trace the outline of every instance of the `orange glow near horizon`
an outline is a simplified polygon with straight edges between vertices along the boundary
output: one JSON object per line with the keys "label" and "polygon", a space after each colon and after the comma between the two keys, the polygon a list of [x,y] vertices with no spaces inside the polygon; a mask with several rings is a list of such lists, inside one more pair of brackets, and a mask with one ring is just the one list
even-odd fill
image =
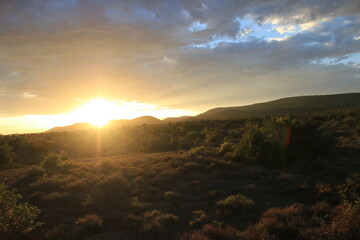
{"label": "orange glow near horizon", "polygon": [[77,99],[83,104],[78,108],[68,113],[53,115],[27,115],[19,117],[14,117],[0,118],[0,134],[27,133],[38,132],[42,132],[54,127],[61,127],[78,123],[87,122],[97,127],[106,127],[106,125],[109,121],[119,119],[132,119],[143,116],[152,116],[161,119],[169,117],[177,117],[186,115],[188,116],[197,114],[197,112],[181,109],[174,109],[166,107],[162,107],[152,104],[143,103],[136,101],[115,100],[111,100],[104,98],[93,98],[85,100]]}

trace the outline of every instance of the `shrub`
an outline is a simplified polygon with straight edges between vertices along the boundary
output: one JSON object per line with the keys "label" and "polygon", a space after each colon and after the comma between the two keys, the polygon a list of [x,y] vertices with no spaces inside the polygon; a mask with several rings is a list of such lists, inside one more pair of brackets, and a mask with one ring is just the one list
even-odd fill
{"label": "shrub", "polygon": [[196,147],[192,148],[188,151],[188,155],[191,157],[204,157],[208,155],[209,154],[207,150],[204,146],[199,146],[201,147]]}
{"label": "shrub", "polygon": [[331,208],[329,204],[327,202],[323,201],[321,202],[317,202],[315,205],[311,206],[311,209],[314,214],[314,215],[319,216],[327,216],[330,212]]}
{"label": "shrub", "polygon": [[201,227],[209,222],[209,216],[202,210],[196,210],[194,211],[193,212],[193,220],[189,222],[189,226],[192,228],[197,228]]}
{"label": "shrub", "polygon": [[332,193],[333,191],[333,187],[331,185],[322,183],[317,183],[315,186],[315,192],[318,194],[323,195],[327,195]]}
{"label": "shrub", "polygon": [[154,202],[162,201],[163,195],[162,191],[155,187],[147,186],[145,187],[140,189],[136,189],[134,192],[134,194],[139,196],[139,197],[145,201]]}
{"label": "shrub", "polygon": [[253,201],[249,199],[243,195],[239,194],[235,195],[233,195],[228,197],[223,200],[221,200],[216,203],[216,207],[220,213],[225,215],[229,215],[242,212],[247,209],[248,209],[254,205]]}
{"label": "shrub", "polygon": [[88,215],[83,216],[85,217],[80,217],[75,223],[77,228],[77,232],[82,235],[92,235],[97,233],[101,230],[103,225],[103,221],[102,218],[94,214],[90,214]]}
{"label": "shrub", "polygon": [[50,193],[59,190],[63,184],[63,183],[60,178],[56,175],[52,175],[54,176],[44,176],[40,178],[35,182],[30,184],[29,186],[29,190],[32,192],[38,191],[46,193]]}
{"label": "shrub", "polygon": [[22,233],[26,234],[33,230],[42,225],[42,223],[36,221],[41,211],[40,209],[26,202],[19,202],[22,198],[22,196],[18,194],[15,189],[11,190],[6,190],[5,186],[0,184],[0,232],[9,233],[7,234],[16,233]]}
{"label": "shrub", "polygon": [[60,163],[62,162],[61,155],[53,153],[51,153],[43,156],[40,164],[43,169],[45,169],[46,172],[52,172],[58,169]]}
{"label": "shrub", "polygon": [[132,197],[131,200],[130,205],[132,213],[137,214],[141,213],[143,212],[145,208],[145,204],[140,201],[138,197]]}
{"label": "shrub", "polygon": [[333,216],[331,223],[326,226],[323,230],[326,234],[324,239],[337,240],[339,239],[344,240],[359,239],[360,233],[360,205],[341,205],[335,210],[337,210]]}
{"label": "shrub", "polygon": [[173,191],[168,191],[164,193],[164,196],[165,200],[172,202],[178,201],[181,197],[181,195],[180,194]]}
{"label": "shrub", "polygon": [[212,190],[208,192],[206,196],[207,199],[213,199],[218,198],[218,197],[223,195],[224,193],[223,191],[217,190]]}
{"label": "shrub", "polygon": [[121,199],[125,198],[129,195],[130,191],[130,189],[128,183],[124,177],[117,175],[113,175],[108,177],[100,181],[97,186],[97,196],[99,200],[110,200],[116,198],[121,198]]}
{"label": "shrub", "polygon": [[45,173],[43,169],[39,167],[32,167],[27,173],[26,178],[30,183],[34,182],[41,178]]}
{"label": "shrub", "polygon": [[14,157],[13,148],[7,144],[2,144],[4,145],[0,145],[0,170],[2,169],[13,160]]}
{"label": "shrub", "polygon": [[346,183],[340,187],[340,193],[343,201],[345,205],[360,205],[360,174],[355,174],[346,179]]}
{"label": "shrub", "polygon": [[306,223],[306,219],[304,219],[304,211],[305,207],[299,204],[295,204],[291,206],[283,209],[277,208],[272,208],[268,210],[264,213],[262,217],[256,225],[250,226],[243,232],[240,235],[242,239],[257,240],[284,239],[298,239],[299,230],[304,227]]}
{"label": "shrub", "polygon": [[168,213],[164,213],[158,210],[151,210],[153,211],[148,211],[144,213],[144,223],[141,230],[148,236],[157,239],[159,235],[163,234],[164,233],[171,232],[173,229],[177,224],[179,220],[180,219],[176,216]]}
{"label": "shrub", "polygon": [[234,147],[232,143],[225,141],[227,142],[222,143],[219,148],[218,151],[219,154],[224,155],[228,153],[232,152]]}
{"label": "shrub", "polygon": [[330,160],[335,156],[333,147],[335,142],[334,136],[325,131],[319,127],[319,123],[312,121],[306,121],[306,122],[298,120],[296,122],[295,119],[291,125],[291,139],[290,143],[287,148],[287,154],[289,158],[293,160],[298,159],[308,159],[308,161],[313,161],[313,159],[320,158],[323,156]]}
{"label": "shrub", "polygon": [[277,239],[282,240],[293,239],[316,240],[344,240],[357,239],[360,235],[360,207],[352,205],[341,205],[332,209],[326,202],[321,202],[314,205],[310,208],[300,204],[295,204],[285,208],[271,208],[265,212],[257,224],[250,226],[244,231],[239,234],[240,239],[247,240],[268,240]]}
{"label": "shrub", "polygon": [[261,157],[263,157],[264,153],[263,148],[264,143],[264,139],[260,132],[259,131],[251,130],[247,130],[249,131],[245,132],[241,139],[235,147],[234,152],[234,156],[245,160],[254,161],[259,161]]}
{"label": "shrub", "polygon": [[43,207],[48,209],[52,209],[53,216],[54,215],[60,215],[64,214],[69,215],[76,215],[80,210],[81,212],[81,203],[82,199],[80,195],[76,193],[62,192],[58,192],[57,191],[44,195],[41,199],[41,203]]}
{"label": "shrub", "polygon": [[124,231],[138,231],[142,226],[143,222],[142,215],[138,216],[139,215],[130,214],[126,216],[120,219],[122,220],[119,223],[118,229]]}
{"label": "shrub", "polygon": [[142,186],[146,184],[146,182],[143,176],[137,176],[136,178],[135,176],[134,182],[136,186]]}
{"label": "shrub", "polygon": [[283,147],[276,142],[272,142],[265,138],[261,132],[255,129],[251,129],[246,131],[240,141],[235,145],[234,152],[234,156],[242,160],[252,163],[258,163],[273,166],[281,166],[285,165],[286,161],[286,157],[285,152]]}
{"label": "shrub", "polygon": [[355,129],[355,136],[360,136],[360,124],[358,124]]}
{"label": "shrub", "polygon": [[32,168],[25,172],[23,177],[17,181],[16,185],[13,185],[19,187],[24,187],[34,183],[44,176],[45,174],[45,170],[37,166],[34,167],[30,167]]}
{"label": "shrub", "polygon": [[102,160],[100,163],[100,164],[99,168],[101,173],[105,174],[109,174],[113,172],[114,170],[114,166],[111,161],[107,160]]}
{"label": "shrub", "polygon": [[166,228],[171,228],[175,226],[178,223],[179,219],[178,217],[172,214],[164,213],[157,217],[157,221],[161,224],[160,225],[165,227]]}
{"label": "shrub", "polygon": [[57,224],[59,225],[55,225],[44,230],[43,235],[44,236],[43,239],[59,240],[68,239],[71,232],[71,228],[66,224]]}
{"label": "shrub", "polygon": [[181,240],[235,240],[239,239],[237,236],[237,229],[231,226],[223,227],[218,225],[214,225],[206,224],[200,230],[191,232],[192,233],[185,233],[181,238]]}

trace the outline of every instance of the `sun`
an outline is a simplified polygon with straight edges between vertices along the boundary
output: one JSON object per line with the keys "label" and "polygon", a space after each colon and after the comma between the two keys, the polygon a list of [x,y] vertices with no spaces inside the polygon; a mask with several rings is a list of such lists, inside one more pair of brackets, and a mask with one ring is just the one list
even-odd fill
{"label": "sun", "polygon": [[118,111],[119,111],[118,106],[115,102],[110,101],[103,99],[91,99],[91,100],[79,109],[73,113],[80,119],[84,122],[88,122],[95,126],[100,127],[101,127],[107,124],[110,120],[114,119]]}

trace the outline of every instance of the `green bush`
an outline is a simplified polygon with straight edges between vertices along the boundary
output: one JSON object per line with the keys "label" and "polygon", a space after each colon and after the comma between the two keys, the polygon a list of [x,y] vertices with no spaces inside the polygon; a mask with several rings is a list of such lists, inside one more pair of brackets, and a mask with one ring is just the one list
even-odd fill
{"label": "green bush", "polygon": [[20,202],[22,196],[18,194],[15,189],[11,190],[7,190],[4,185],[0,185],[0,232],[9,234],[14,233],[21,233],[26,234],[33,230],[42,225],[42,223],[38,222],[37,219],[41,211],[38,207],[32,205],[26,202]]}
{"label": "green bush", "polygon": [[52,172],[58,169],[61,162],[62,162],[61,155],[53,153],[49,153],[51,154],[47,154],[43,156],[42,157],[41,162],[40,164],[43,169],[47,172]]}
{"label": "green bush", "polygon": [[235,146],[234,151],[234,156],[244,161],[251,163],[258,163],[273,166],[283,166],[286,162],[286,158],[284,148],[276,142],[273,142],[268,139],[258,130],[251,128],[245,132],[243,136],[240,140]]}
{"label": "green bush", "polygon": [[201,146],[192,148],[188,151],[188,155],[191,157],[204,157],[208,155],[209,155],[209,153],[207,149],[203,146]]}
{"label": "green bush", "polygon": [[232,143],[225,141],[227,142],[222,143],[219,148],[218,150],[218,154],[224,155],[228,153],[232,152],[234,147]]}
{"label": "green bush", "polygon": [[233,195],[228,197],[223,200],[217,201],[216,203],[216,207],[221,214],[226,215],[230,215],[243,212],[243,211],[248,209],[252,207],[254,204],[252,200],[240,194],[236,194],[238,195]]}

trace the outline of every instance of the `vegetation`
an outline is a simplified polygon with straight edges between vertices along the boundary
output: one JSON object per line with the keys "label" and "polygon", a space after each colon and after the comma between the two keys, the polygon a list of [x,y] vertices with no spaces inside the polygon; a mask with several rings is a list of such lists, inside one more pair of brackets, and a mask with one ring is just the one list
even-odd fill
{"label": "vegetation", "polygon": [[2,169],[3,168],[13,160],[13,155],[14,155],[12,151],[13,149],[12,147],[5,143],[6,144],[0,145],[0,169]]}
{"label": "vegetation", "polygon": [[40,209],[26,202],[19,202],[23,197],[17,193],[16,190],[7,190],[4,185],[0,185],[0,233],[9,234],[9,235],[19,233],[27,234],[43,224],[36,221],[40,213]]}
{"label": "vegetation", "polygon": [[221,214],[229,215],[232,214],[241,213],[254,205],[253,201],[249,199],[243,195],[239,194],[235,195],[233,195],[228,197],[223,200],[218,201],[216,204],[217,209],[219,210]]}
{"label": "vegetation", "polygon": [[76,230],[82,235],[92,235],[98,233],[101,229],[103,225],[103,220],[98,216],[94,214],[89,214],[87,215],[79,218],[75,223],[78,229]]}
{"label": "vegetation", "polygon": [[63,239],[103,239],[110,236],[114,239],[253,239],[357,239],[360,233],[359,204],[359,175],[360,137],[355,126],[360,122],[360,109],[348,109],[334,111],[288,116],[272,116],[226,120],[177,122],[159,125],[128,126],[109,131],[102,130],[101,136],[99,130],[0,136],[1,222],[0,239],[42,239],[46,240]]}
{"label": "vegetation", "polygon": [[345,205],[352,205],[359,206],[360,204],[360,174],[358,173],[351,176],[347,179],[346,178],[346,183],[340,187],[340,191],[343,201]]}
{"label": "vegetation", "polygon": [[59,168],[59,166],[62,161],[61,157],[59,154],[55,154],[54,153],[50,154],[43,155],[40,163],[40,165],[46,172],[51,172],[56,171],[57,168]]}
{"label": "vegetation", "polygon": [[18,164],[30,165],[42,163],[45,168],[52,168],[51,164],[57,165],[63,160],[71,158],[109,156],[139,152],[149,153],[185,150],[189,150],[189,156],[194,157],[217,155],[236,158],[239,160],[278,166],[288,165],[297,160],[306,160],[311,161],[317,158],[333,156],[332,151],[335,131],[344,130],[352,137],[350,144],[356,144],[357,132],[355,128],[349,127],[349,114],[353,122],[358,122],[359,116],[359,110],[352,110],[295,116],[251,118],[232,120],[223,120],[179,122],[157,125],[124,126],[114,130],[98,130],[33,134],[0,136],[0,167],[4,168],[11,162]]}

